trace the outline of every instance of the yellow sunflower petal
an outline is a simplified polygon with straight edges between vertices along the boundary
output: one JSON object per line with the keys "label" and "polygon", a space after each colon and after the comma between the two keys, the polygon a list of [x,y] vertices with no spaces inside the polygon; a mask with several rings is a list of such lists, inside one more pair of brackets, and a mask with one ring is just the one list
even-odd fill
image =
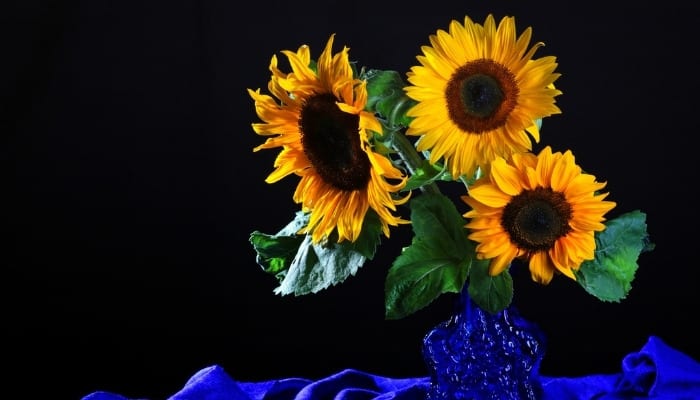
{"label": "yellow sunflower petal", "polygon": [[513,247],[507,234],[501,230],[496,230],[491,234],[485,234],[481,231],[472,232],[468,237],[472,240],[480,242],[477,247],[477,251],[482,254],[487,258],[492,258],[504,252],[506,252]]}
{"label": "yellow sunflower petal", "polygon": [[616,206],[616,203],[611,201],[600,201],[598,197],[595,197],[590,200],[582,200],[576,203],[576,208],[577,212],[584,212],[590,214],[602,214],[606,213],[611,210]]}
{"label": "yellow sunflower petal", "polygon": [[564,192],[571,181],[582,172],[579,166],[575,164],[575,160],[571,151],[566,151],[561,158],[555,164],[552,170],[551,180],[550,182],[552,190],[559,192]]}
{"label": "yellow sunflower petal", "polygon": [[520,193],[522,190],[521,180],[517,170],[512,166],[507,164],[503,158],[497,157],[491,164],[491,168],[490,173],[499,190],[510,196],[514,196]]}
{"label": "yellow sunflower petal", "polygon": [[468,222],[465,226],[470,229],[480,230],[489,229],[496,227],[500,227],[500,222],[499,218],[493,218],[481,217]]}
{"label": "yellow sunflower petal", "polygon": [[546,252],[537,252],[530,257],[529,264],[529,268],[531,275],[531,279],[536,282],[546,285],[549,284],[553,277],[554,273],[554,267],[551,262],[549,257]]}
{"label": "yellow sunflower petal", "polygon": [[554,163],[554,157],[550,146],[547,146],[542,149],[538,155],[537,160],[536,172],[538,177],[538,182],[540,186],[545,187],[549,187],[551,180],[551,176]]}
{"label": "yellow sunflower petal", "polygon": [[540,141],[540,132],[539,128],[537,124],[533,124],[528,127],[524,129],[532,136],[536,143]]}
{"label": "yellow sunflower petal", "polygon": [[504,192],[494,185],[480,185],[482,186],[477,186],[470,189],[469,196],[482,203],[490,207],[498,208],[507,205],[511,198],[511,196]]}
{"label": "yellow sunflower petal", "polygon": [[508,268],[515,257],[517,253],[517,248],[510,246],[502,253],[496,257],[492,259],[489,265],[489,275],[494,276],[498,275]]}
{"label": "yellow sunflower petal", "polygon": [[549,255],[552,263],[558,271],[571,279],[576,280],[570,265],[569,262],[569,257],[567,251],[567,249],[562,241],[556,241],[551,251],[550,249]]}

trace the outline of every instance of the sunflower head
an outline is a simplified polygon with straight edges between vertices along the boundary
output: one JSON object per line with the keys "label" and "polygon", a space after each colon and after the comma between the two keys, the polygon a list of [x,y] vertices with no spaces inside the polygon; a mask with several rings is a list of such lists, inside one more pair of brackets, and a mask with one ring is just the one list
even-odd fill
{"label": "sunflower head", "polygon": [[408,222],[395,215],[396,206],[408,200],[408,196],[398,197],[396,193],[403,188],[407,178],[387,157],[373,151],[371,141],[373,133],[382,133],[382,126],[374,115],[364,110],[367,99],[366,82],[355,78],[348,56],[349,49],[345,47],[338,53],[332,54],[333,36],[332,34],[313,68],[309,47],[304,45],[296,51],[283,51],[292,70],[286,74],[278,68],[277,58],[273,56],[269,67],[272,74],[268,86],[271,95],[261,94],[260,90],[247,90],[255,103],[257,115],[264,122],[252,124],[253,130],[268,139],[253,150],[280,148],[274,164],[275,170],[265,179],[270,184],[292,174],[298,175],[300,180],[293,197],[294,201],[301,204],[303,210],[310,213],[309,222],[299,233],[311,233],[313,242],[317,243],[337,233],[338,241],[348,240],[353,242],[359,237],[366,214],[370,208],[379,216],[383,233],[389,237],[389,226]]}
{"label": "sunflower head", "polygon": [[555,57],[533,58],[535,51],[544,44],[539,42],[530,47],[531,27],[517,37],[514,17],[504,17],[497,26],[493,16],[489,15],[482,26],[466,16],[463,24],[453,19],[448,31],[440,30],[429,38],[431,46],[422,46],[423,54],[417,57],[420,65],[412,67],[407,75],[410,84],[405,89],[407,95],[418,102],[407,114],[413,118],[406,134],[420,137],[416,145],[419,151],[429,150],[431,164],[443,159],[454,178],[464,175],[471,177],[478,167],[484,167],[496,157],[506,158],[513,153],[529,151],[532,147],[531,136],[537,143],[539,139],[538,119],[561,112],[555,104],[555,97],[562,93],[552,85],[560,75],[554,72],[557,65]]}
{"label": "sunflower head", "polygon": [[515,258],[528,260],[532,279],[543,284],[549,284],[556,270],[574,280],[574,271],[578,269],[583,261],[594,259],[595,245],[594,233],[605,229],[604,214],[615,207],[615,203],[604,200],[609,193],[598,193],[607,183],[596,181],[595,176],[584,173],[576,163],[571,151],[553,153],[548,145],[537,155],[528,152],[514,154],[507,160],[498,156],[492,163],[488,174],[478,180],[463,199],[472,209],[463,215],[470,220],[465,226],[471,230],[469,238],[477,242],[477,257],[490,260],[489,271],[490,275],[498,275],[507,268]]}

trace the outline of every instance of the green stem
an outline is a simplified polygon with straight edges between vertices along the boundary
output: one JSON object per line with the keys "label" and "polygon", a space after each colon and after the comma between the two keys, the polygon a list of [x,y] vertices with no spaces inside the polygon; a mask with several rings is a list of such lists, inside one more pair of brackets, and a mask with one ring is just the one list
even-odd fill
{"label": "green stem", "polygon": [[[421,156],[418,153],[414,146],[402,132],[396,132],[393,136],[392,145],[406,165],[411,175],[414,175],[421,165],[423,160]],[[439,194],[440,190],[434,182],[421,187],[421,191],[428,193]]]}

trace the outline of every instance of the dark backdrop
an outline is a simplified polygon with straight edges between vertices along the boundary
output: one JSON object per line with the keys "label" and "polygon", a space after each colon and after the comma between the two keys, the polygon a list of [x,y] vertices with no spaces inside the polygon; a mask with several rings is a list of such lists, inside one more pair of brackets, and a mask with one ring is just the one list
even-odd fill
{"label": "dark backdrop", "polygon": [[254,230],[274,233],[290,220],[297,207],[290,198],[297,181],[292,176],[275,185],[264,184],[277,151],[251,152],[263,140],[250,129],[257,120],[247,88],[266,90],[270,56],[308,43],[315,58],[332,32],[337,33],[335,51],[348,44],[351,58],[366,66],[407,72],[431,33],[468,14],[481,23],[487,13],[515,15],[518,31],[533,26],[533,40],[547,43],[536,56],[556,55],[558,62],[561,114],[545,120],[541,142],[562,151],[571,147],[583,168],[607,181],[611,199],[619,203],[610,216],[636,209],[645,210],[656,251],[642,255],[632,291],[622,303],[601,303],[561,276],[544,288],[531,282],[525,271],[515,271],[515,305],[548,334],[547,352],[540,372],[560,376],[618,372],[623,356],[642,347],[649,335],[656,335],[683,352],[700,359],[696,319],[698,307],[696,167],[698,72],[696,30],[700,19],[691,6],[669,0],[626,8],[607,2],[520,2],[516,1],[359,3],[351,2],[116,1],[96,0],[75,2],[14,1],[3,7],[2,18],[2,157],[7,172],[2,228],[9,232],[2,276],[3,361],[7,382],[30,392],[54,393],[55,398],[76,399],[98,389],[156,399],[175,393],[197,370],[218,363],[236,380],[255,381],[284,377],[320,378],[350,367],[388,376],[422,376],[427,373],[420,355],[422,335],[448,316],[455,297],[445,296],[417,314],[395,322],[383,319],[383,281],[391,260],[408,241],[407,231],[397,230],[382,245],[376,258],[341,285],[308,297],[280,297],[272,293],[277,282],[258,267],[247,236]]}

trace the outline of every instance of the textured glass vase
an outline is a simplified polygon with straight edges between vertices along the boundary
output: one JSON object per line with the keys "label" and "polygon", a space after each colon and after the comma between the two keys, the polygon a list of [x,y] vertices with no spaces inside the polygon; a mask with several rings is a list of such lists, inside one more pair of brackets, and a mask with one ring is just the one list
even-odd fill
{"label": "textured glass vase", "polygon": [[545,337],[539,327],[523,318],[512,305],[497,314],[491,314],[478,307],[471,299],[465,287],[459,298],[456,310],[449,320],[437,325],[425,336],[423,344],[423,354],[430,373],[431,382],[427,400],[492,400],[534,400],[541,397],[541,387],[539,379],[539,367],[545,351]]}

